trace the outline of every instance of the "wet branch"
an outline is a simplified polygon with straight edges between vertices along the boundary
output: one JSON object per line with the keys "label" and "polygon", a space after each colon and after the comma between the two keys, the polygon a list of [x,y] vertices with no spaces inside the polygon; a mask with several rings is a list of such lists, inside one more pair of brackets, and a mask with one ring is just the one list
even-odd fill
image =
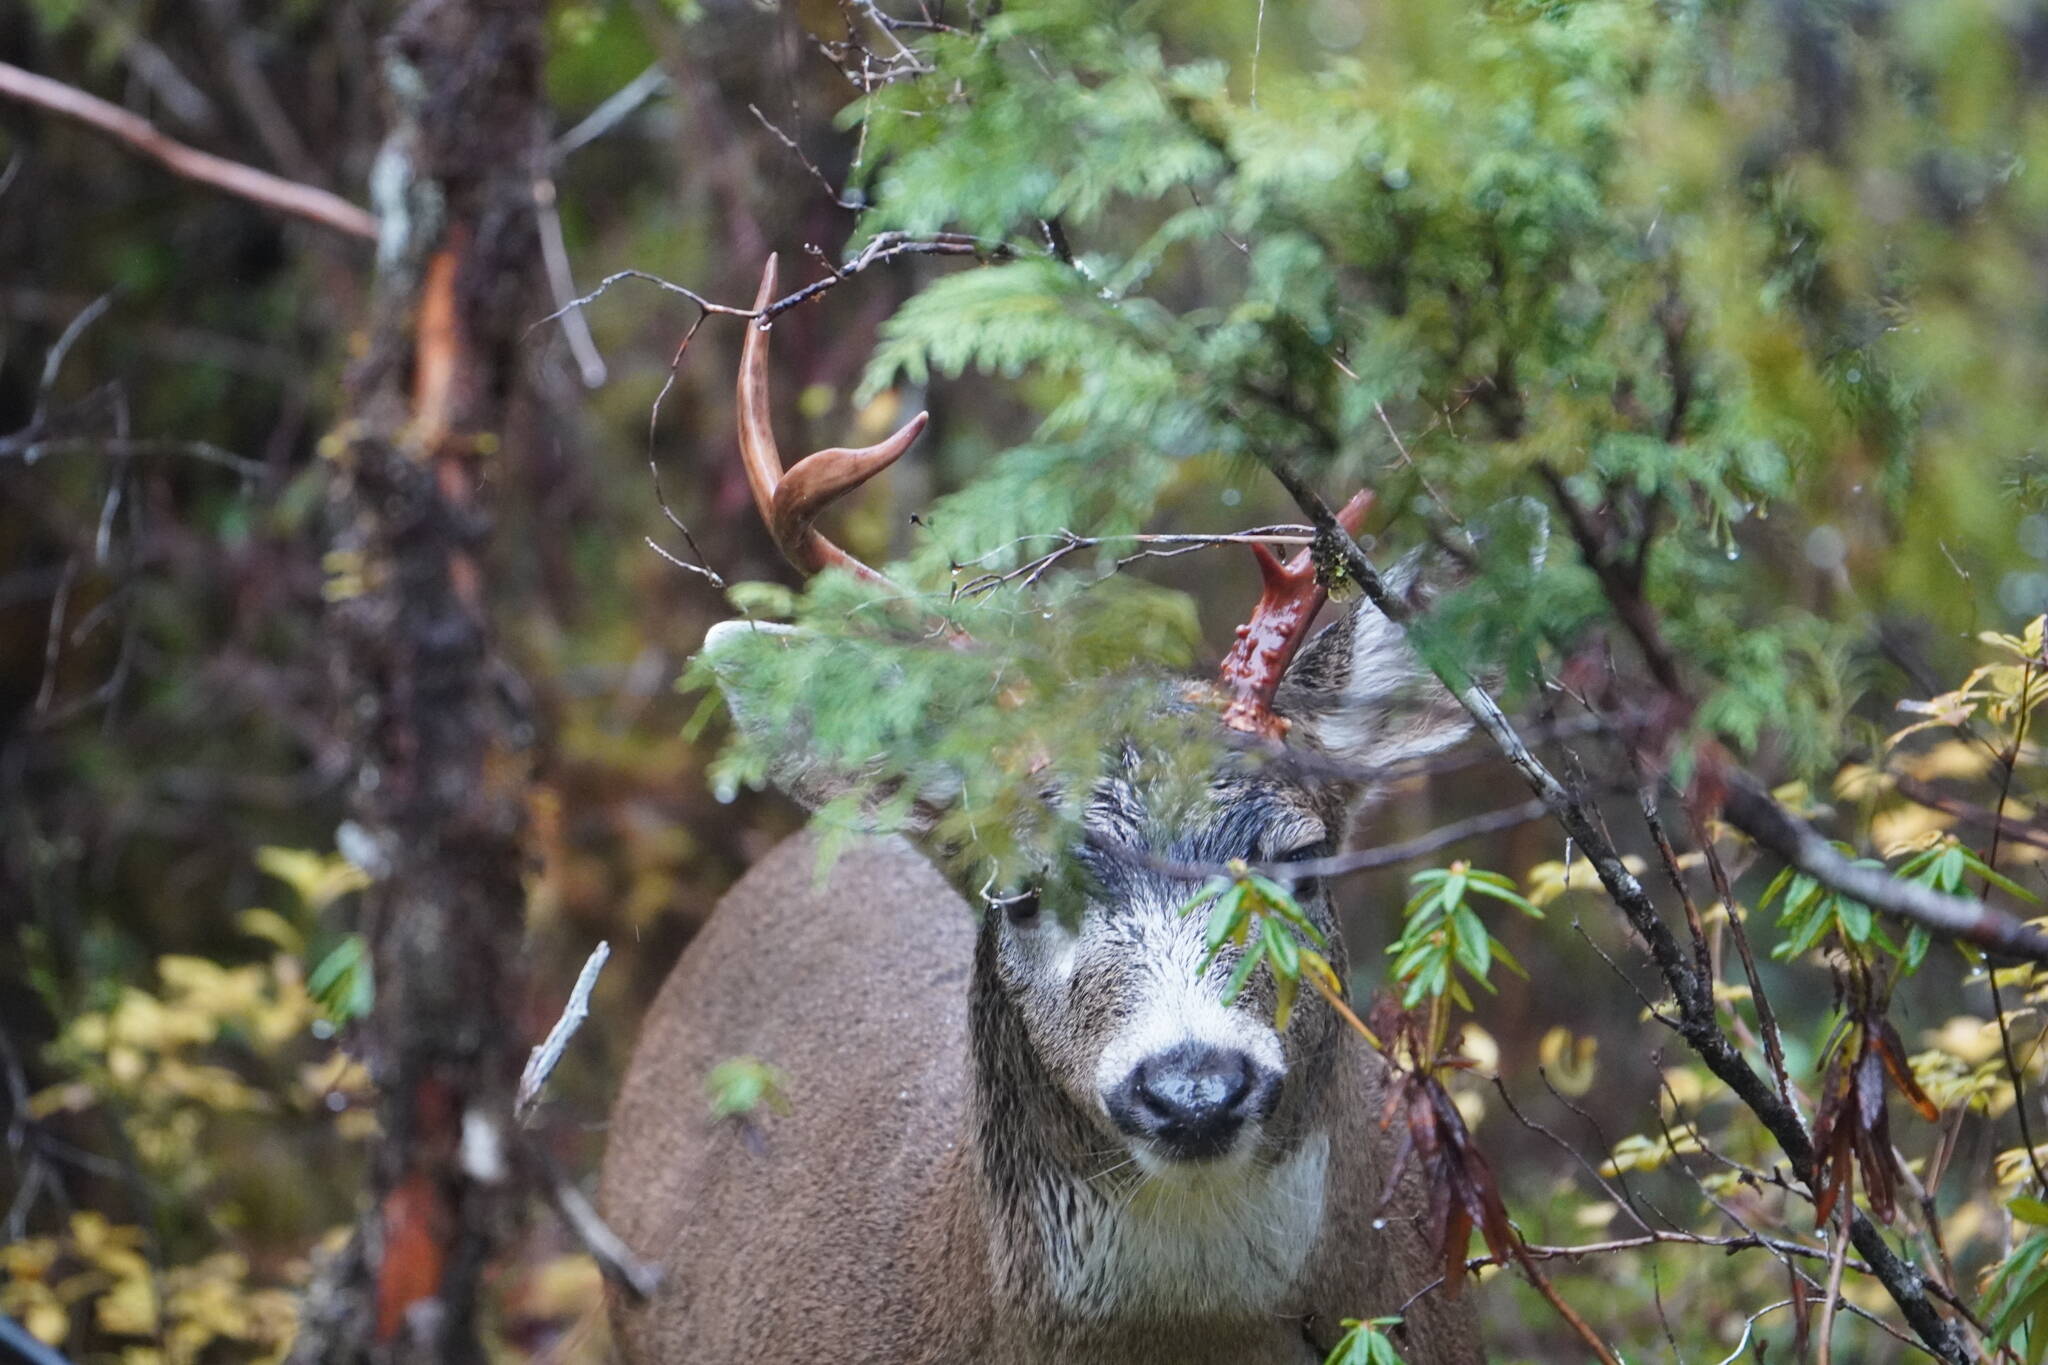
{"label": "wet branch", "polygon": [[279,212],[312,222],[350,236],[374,241],[378,234],[378,220],[371,213],[330,192],[195,149],[161,133],[148,119],[66,84],[0,61],[0,96],[11,98],[81,122],[123,142],[181,177],[216,188]]}

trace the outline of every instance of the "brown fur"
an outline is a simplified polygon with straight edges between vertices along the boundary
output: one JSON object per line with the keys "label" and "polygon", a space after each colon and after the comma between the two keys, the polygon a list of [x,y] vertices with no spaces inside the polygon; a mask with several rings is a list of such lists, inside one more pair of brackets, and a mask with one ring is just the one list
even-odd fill
{"label": "brown fur", "polygon": [[[970,1064],[970,985],[985,1042],[993,953],[977,953],[974,913],[921,854],[899,838],[854,840],[819,885],[817,840],[801,835],[781,845],[737,885],[684,956],[649,1013],[614,1116],[600,1196],[606,1216],[631,1246],[663,1268],[666,1283],[649,1305],[616,1311],[616,1334],[633,1365],[799,1358],[851,1362],[1182,1365],[1320,1361],[1348,1318],[1393,1312],[1436,1275],[1436,1260],[1413,1223],[1420,1192],[1407,1188],[1380,1210],[1389,1139],[1378,1127],[1381,1062],[1349,1031],[1333,1032],[1331,1073],[1306,1121],[1330,1134],[1331,1160],[1320,1240],[1284,1313],[1240,1318],[1119,1318],[1084,1326],[1049,1306],[1030,1229],[1019,1226],[997,1187],[1018,1177],[1006,1162],[994,1171],[976,1132],[986,1113]],[[702,1086],[712,1065],[733,1055],[757,1056],[785,1072],[791,1113],[713,1122]],[[1443,1365],[1480,1359],[1468,1312],[1432,1293],[1411,1308],[1403,1353],[1416,1365]]]}

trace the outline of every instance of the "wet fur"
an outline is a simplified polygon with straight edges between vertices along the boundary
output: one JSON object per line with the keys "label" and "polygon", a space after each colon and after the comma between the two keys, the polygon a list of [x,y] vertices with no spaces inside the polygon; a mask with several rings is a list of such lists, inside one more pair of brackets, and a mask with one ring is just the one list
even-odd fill
{"label": "wet fur", "polygon": [[[977,926],[965,903],[914,848],[899,839],[856,840],[818,886],[816,840],[802,835],[783,844],[743,879],[685,956],[650,1012],[613,1123],[600,1203],[615,1229],[667,1275],[652,1305],[615,1311],[618,1336],[634,1365],[800,1357],[916,1363],[1214,1365],[1321,1360],[1344,1318],[1392,1311],[1436,1274],[1412,1223],[1421,1192],[1403,1190],[1374,1229],[1387,1141],[1377,1126],[1380,1063],[1350,1035],[1331,1030],[1315,1064],[1327,1073],[1295,1124],[1293,1150],[1326,1139],[1325,1205],[1304,1272],[1268,1305],[1202,1305],[1197,1284],[1149,1299],[1129,1293],[1128,1259],[1145,1255],[1129,1160],[1041,1069],[995,971],[996,924]],[[791,1113],[742,1123],[709,1119],[702,1083],[712,1064],[736,1054],[768,1058],[786,1073]],[[1416,1365],[1479,1359],[1466,1314],[1431,1295],[1412,1312],[1407,1358]],[[1102,1249],[1077,1292],[1060,1280],[1082,1246]],[[1177,1211],[1155,1191],[1151,1216],[1171,1227]],[[1214,1268],[1226,1276],[1235,1247],[1223,1245]]]}

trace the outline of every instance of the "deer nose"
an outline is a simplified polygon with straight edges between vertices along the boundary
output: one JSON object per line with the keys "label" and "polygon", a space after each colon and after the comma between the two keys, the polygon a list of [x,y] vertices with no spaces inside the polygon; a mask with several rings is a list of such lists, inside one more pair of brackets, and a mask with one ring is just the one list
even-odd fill
{"label": "deer nose", "polygon": [[1228,1150],[1244,1123],[1269,1113],[1279,1080],[1244,1052],[1205,1044],[1185,1043],[1143,1059],[1111,1095],[1108,1109],[1120,1128],[1128,1134],[1149,1139],[1179,1159],[1196,1159],[1217,1156]]}

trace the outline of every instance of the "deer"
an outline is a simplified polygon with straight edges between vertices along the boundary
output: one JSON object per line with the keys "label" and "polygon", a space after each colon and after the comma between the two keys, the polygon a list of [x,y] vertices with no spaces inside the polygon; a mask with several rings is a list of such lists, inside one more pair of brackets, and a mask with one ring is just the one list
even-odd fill
{"label": "deer", "polygon": [[[1203,916],[1180,913],[1198,886],[1176,864],[1321,858],[1342,844],[1388,768],[1446,749],[1468,731],[1463,712],[1410,651],[1399,628],[1362,601],[1305,639],[1326,594],[1307,549],[1286,564],[1258,544],[1263,593],[1213,689],[1169,689],[1163,702],[1304,763],[1221,763],[1192,809],[1156,810],[1144,754],[1121,751],[1088,799],[1072,858],[1089,892],[1078,916],[1050,914],[1030,888],[972,903],[902,832],[857,835],[820,874],[819,835],[795,834],[754,865],[717,904],[650,1005],[617,1098],[600,1179],[600,1208],[615,1231],[663,1276],[647,1302],[612,1301],[613,1336],[630,1365],[798,1359],[931,1365],[1230,1365],[1321,1362],[1353,1319],[1400,1312],[1396,1344],[1415,1365],[1482,1360],[1470,1298],[1433,1292],[1445,1259],[1420,1225],[1429,1194],[1412,1175],[1389,1186],[1395,1143],[1380,1119],[1387,1064],[1322,998],[1305,992],[1283,1031],[1274,1027],[1275,988],[1262,965],[1232,1005],[1222,1002],[1234,948],[1204,969]],[[781,551],[806,573],[833,567],[888,582],[815,529],[823,505],[897,459],[925,426],[924,413],[876,447],[816,451],[785,471],[769,421],[768,328],[749,322],[738,375],[738,438],[751,489]],[[712,1118],[704,1087],[711,1068],[735,1055],[759,1058],[779,1071],[785,1104],[748,1122]],[[1329,890],[1313,880],[1295,886],[1341,980],[1347,963]],[[791,735],[777,784],[812,805],[832,789]],[[768,628],[736,620],[712,628],[703,647],[714,673],[739,632]],[[736,724],[748,724],[740,687],[727,686]],[[776,296],[771,256],[755,312]],[[1417,578],[1398,589],[1420,604],[1429,591]],[[1345,509],[1355,533],[1365,497]]]}

